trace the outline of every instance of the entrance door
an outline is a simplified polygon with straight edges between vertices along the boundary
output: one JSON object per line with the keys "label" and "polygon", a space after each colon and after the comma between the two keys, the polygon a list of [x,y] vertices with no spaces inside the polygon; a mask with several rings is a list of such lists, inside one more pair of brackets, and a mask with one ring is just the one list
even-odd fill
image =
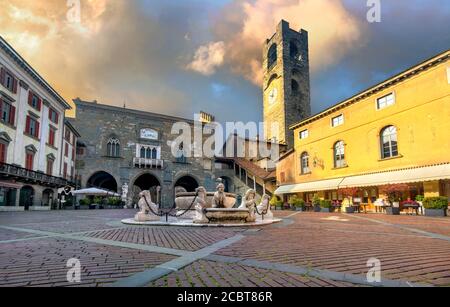
{"label": "entrance door", "polygon": [[30,206],[33,204],[34,192],[33,188],[29,186],[24,186],[20,191],[20,200],[19,203],[21,204],[19,205],[24,207],[26,211],[28,211]]}

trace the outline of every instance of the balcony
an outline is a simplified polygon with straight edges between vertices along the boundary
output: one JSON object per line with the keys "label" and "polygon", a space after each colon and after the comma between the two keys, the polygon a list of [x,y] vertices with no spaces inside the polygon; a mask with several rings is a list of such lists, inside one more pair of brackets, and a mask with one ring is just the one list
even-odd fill
{"label": "balcony", "polygon": [[13,179],[17,181],[22,182],[34,184],[38,184],[51,187],[63,187],[68,185],[71,186],[76,186],[76,183],[70,180],[64,179],[65,178],[51,176],[43,173],[30,170],[15,165],[0,163],[0,177],[4,179]]}
{"label": "balcony", "polygon": [[160,169],[164,168],[164,160],[157,159],[153,159],[139,158],[137,157],[133,159],[133,163],[135,167],[141,168]]}

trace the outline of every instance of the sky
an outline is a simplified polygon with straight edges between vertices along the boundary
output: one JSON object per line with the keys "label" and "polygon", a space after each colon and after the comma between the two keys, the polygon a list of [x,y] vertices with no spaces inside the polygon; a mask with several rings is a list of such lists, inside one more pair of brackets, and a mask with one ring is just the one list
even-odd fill
{"label": "sky", "polygon": [[309,32],[310,46],[312,111],[316,113],[426,59],[450,48],[450,0],[381,0],[381,23],[368,23],[366,16],[369,9],[365,0],[186,0],[180,1],[150,0],[0,0],[0,34],[68,101],[78,97],[84,100],[118,106],[190,118],[201,110],[215,115],[218,121],[262,121],[262,46],[265,39],[271,37],[281,19],[287,20],[295,31],[303,28]]}

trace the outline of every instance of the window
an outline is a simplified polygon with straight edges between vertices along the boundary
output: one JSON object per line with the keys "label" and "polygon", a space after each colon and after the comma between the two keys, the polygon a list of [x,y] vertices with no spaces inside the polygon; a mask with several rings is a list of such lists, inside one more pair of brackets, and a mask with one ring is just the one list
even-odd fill
{"label": "window", "polygon": [[396,157],[399,155],[398,150],[398,142],[397,131],[396,127],[392,126],[388,126],[381,131],[381,149],[382,159],[393,158],[391,157]]}
{"label": "window", "polygon": [[377,100],[377,109],[383,109],[392,105],[395,103],[395,98],[393,93],[390,94],[385,96],[378,99]]}
{"label": "window", "polygon": [[64,153],[65,157],[69,157],[69,144],[67,143],[65,143],[65,149]]}
{"label": "window", "polygon": [[55,144],[55,138],[56,132],[55,128],[53,128],[50,124],[49,132],[48,145],[53,146],[54,148]]}
{"label": "window", "polygon": [[35,109],[39,111],[41,110],[42,99],[40,98],[35,94],[31,91],[29,91],[29,93],[28,104]]}
{"label": "window", "polygon": [[54,109],[50,108],[49,111],[49,118],[53,123],[58,124],[59,118],[58,114]]}
{"label": "window", "polygon": [[301,131],[299,136],[301,140],[302,139],[305,139],[309,137],[309,130],[305,130]]}
{"label": "window", "polygon": [[334,166],[335,168],[339,168],[346,167],[347,165],[345,159],[345,145],[343,141],[338,141],[334,146]]}
{"label": "window", "polygon": [[301,174],[306,174],[310,173],[309,162],[309,154],[307,152],[303,152],[301,156]]}
{"label": "window", "polygon": [[0,163],[6,163],[7,161],[6,159],[7,155],[7,151],[8,145],[6,143],[2,142],[0,142]]}
{"label": "window", "polygon": [[17,89],[18,81],[11,73],[4,68],[2,66],[0,73],[0,83],[6,88],[10,91],[15,94],[17,93]]}
{"label": "window", "polygon": [[39,138],[39,122],[30,116],[27,116],[25,132],[27,134],[34,137]]}
{"label": "window", "polygon": [[290,43],[290,57],[295,59],[295,57],[296,59],[299,52],[298,49],[296,42],[292,41]]}
{"label": "window", "polygon": [[15,122],[15,107],[13,106],[9,103],[0,99],[0,120],[3,122],[11,125],[14,126]]}
{"label": "window", "polygon": [[140,158],[158,160],[156,159],[160,159],[160,147],[150,146],[141,146],[140,151]]}
{"label": "window", "polygon": [[65,131],[65,135],[64,137],[66,141],[70,143],[71,141],[71,133],[70,131],[66,126]]}
{"label": "window", "polygon": [[299,85],[297,81],[295,80],[291,80],[291,89],[293,94],[295,94],[299,92]]}
{"label": "window", "polygon": [[269,49],[268,54],[268,68],[269,70],[272,66],[276,64],[277,58],[277,45],[273,43]]}
{"label": "window", "polygon": [[30,151],[26,151],[26,155],[25,168],[29,170],[33,170],[34,158],[34,153]]}
{"label": "window", "polygon": [[72,151],[72,161],[75,161],[75,149],[73,146]]}
{"label": "window", "polygon": [[47,165],[46,174],[50,176],[54,175],[53,174],[53,168],[54,160],[53,160],[49,158],[47,158]]}
{"label": "window", "polygon": [[332,127],[336,127],[342,125],[344,122],[344,115],[340,114],[342,115],[340,115],[336,117],[332,118]]}
{"label": "window", "polygon": [[115,138],[110,138],[107,144],[107,156],[112,157],[120,157],[120,142],[119,140]]}

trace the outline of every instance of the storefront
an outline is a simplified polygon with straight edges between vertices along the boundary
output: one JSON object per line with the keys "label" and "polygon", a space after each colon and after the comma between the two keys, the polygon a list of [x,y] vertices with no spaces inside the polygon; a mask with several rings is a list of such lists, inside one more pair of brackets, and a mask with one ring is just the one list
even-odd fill
{"label": "storefront", "polygon": [[20,192],[21,185],[8,181],[0,181],[0,210],[2,210],[2,208],[9,207],[15,207],[17,203],[18,196],[19,190]]}

